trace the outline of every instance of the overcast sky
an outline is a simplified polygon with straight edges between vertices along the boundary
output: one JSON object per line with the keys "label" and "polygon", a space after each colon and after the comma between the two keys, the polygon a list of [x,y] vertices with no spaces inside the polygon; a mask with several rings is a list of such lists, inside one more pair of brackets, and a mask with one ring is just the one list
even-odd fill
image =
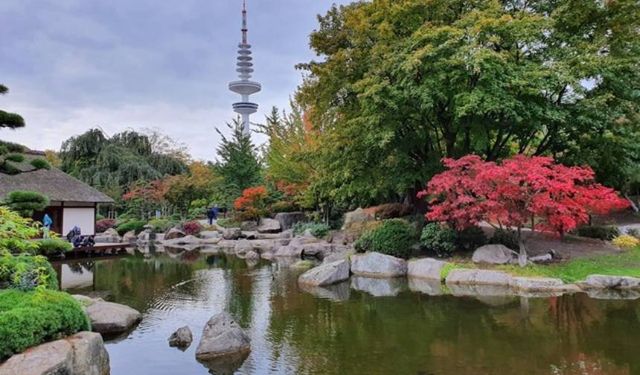
{"label": "overcast sky", "polygon": [[[195,159],[213,160],[219,139],[214,129],[235,117],[230,105],[239,99],[226,88],[229,81],[237,79],[235,69],[236,49],[240,36],[242,0],[0,0],[0,82],[11,88],[9,94],[0,97],[0,109],[22,114],[28,126],[15,131],[0,130],[0,139],[18,142],[34,149],[58,149],[65,139],[99,125],[109,135],[129,128],[137,129],[154,127],[187,145]],[[249,41],[253,46],[255,69],[254,79],[263,84],[263,91],[252,98],[262,107],[252,120],[261,122],[272,106],[284,107],[301,80],[301,72],[295,70],[294,65],[315,58],[308,45],[308,34],[317,27],[317,14],[326,12],[333,3],[349,3],[345,0],[248,0],[249,20]],[[264,140],[253,136],[258,143]]]}

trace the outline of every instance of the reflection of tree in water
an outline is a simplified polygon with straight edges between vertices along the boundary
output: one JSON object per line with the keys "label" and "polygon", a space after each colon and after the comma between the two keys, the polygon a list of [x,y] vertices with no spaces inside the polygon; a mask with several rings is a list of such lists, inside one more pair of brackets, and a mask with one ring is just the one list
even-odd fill
{"label": "reflection of tree in water", "polygon": [[[95,265],[95,289],[100,290],[106,290],[110,291],[114,301],[126,304],[143,312],[153,300],[164,293],[172,286],[182,281],[192,278],[195,271],[207,267],[204,260],[187,264],[167,257],[159,256],[148,259],[138,256],[99,261]],[[198,292],[185,289],[184,293],[191,293],[195,296]]]}
{"label": "reflection of tree in water", "polygon": [[[630,338],[627,332],[640,332],[633,305],[624,302],[618,310],[582,296],[570,296],[553,299],[530,299],[529,318],[523,320],[519,305],[489,307],[471,298],[433,297],[409,293],[404,293],[394,298],[375,298],[365,294],[352,291],[350,300],[343,303],[321,300],[274,283],[271,323],[268,335],[273,344],[273,360],[291,355],[283,351],[289,346],[298,359],[298,373],[356,374],[367,373],[435,373],[439,374],[470,373],[478,374],[507,373],[550,374],[552,364],[558,366],[566,359],[586,355],[594,361],[602,359],[602,363],[613,362],[609,366],[615,374],[624,374],[625,364],[638,362],[632,348],[640,347],[640,335]],[[632,367],[632,374],[640,369]]]}
{"label": "reflection of tree in water", "polygon": [[253,298],[253,277],[250,270],[244,260],[233,256],[229,257],[223,257],[224,261],[221,261],[222,267],[226,270],[225,275],[225,279],[229,285],[227,298],[229,311],[235,319],[237,319],[241,326],[246,327],[251,323],[251,317]]}

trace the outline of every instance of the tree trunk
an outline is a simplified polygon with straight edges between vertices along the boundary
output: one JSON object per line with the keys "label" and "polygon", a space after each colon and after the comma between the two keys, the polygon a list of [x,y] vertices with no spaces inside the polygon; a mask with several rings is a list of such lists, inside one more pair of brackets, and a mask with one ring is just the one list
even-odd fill
{"label": "tree trunk", "polygon": [[640,212],[640,208],[638,206],[629,196],[625,194],[625,197],[629,202],[632,208],[636,213]]}
{"label": "tree trunk", "polygon": [[517,232],[518,236],[519,250],[518,262],[520,267],[524,267],[526,266],[528,261],[526,247],[524,241],[522,237],[522,228],[518,226]]}

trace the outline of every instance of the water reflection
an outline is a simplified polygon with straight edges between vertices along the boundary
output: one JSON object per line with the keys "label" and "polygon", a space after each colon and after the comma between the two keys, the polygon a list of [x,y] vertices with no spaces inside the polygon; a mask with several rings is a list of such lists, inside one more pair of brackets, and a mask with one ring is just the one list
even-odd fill
{"label": "water reflection", "polygon": [[[327,288],[302,288],[296,283],[299,272],[285,263],[260,263],[250,266],[242,259],[186,251],[176,254],[162,252],[152,256],[142,254],[126,258],[101,260],[91,263],[63,264],[61,268],[63,285],[79,285],[80,290],[109,291],[113,300],[130,305],[144,312],[143,322],[125,340],[108,344],[113,374],[196,374],[219,373],[221,368],[207,368],[195,360],[195,350],[205,323],[215,313],[227,309],[248,332],[252,340],[252,352],[245,361],[223,370],[246,374],[616,374],[639,374],[640,366],[637,350],[640,345],[640,303],[636,301],[612,301],[592,299],[585,295],[531,299],[506,296],[493,289],[476,296],[466,289],[453,291],[461,297],[444,295],[441,287],[432,283],[399,279],[387,280],[359,278]],[[166,340],[174,330],[188,324],[194,333],[194,344],[184,352],[169,347]],[[90,288],[75,280],[89,276],[93,282]]]}

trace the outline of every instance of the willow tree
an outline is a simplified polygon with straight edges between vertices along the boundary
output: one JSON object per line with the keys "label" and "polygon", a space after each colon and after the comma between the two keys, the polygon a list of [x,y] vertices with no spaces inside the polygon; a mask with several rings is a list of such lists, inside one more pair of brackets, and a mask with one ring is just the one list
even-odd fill
{"label": "willow tree", "polygon": [[170,154],[154,151],[152,143],[147,136],[133,131],[126,131],[115,135],[109,138],[100,129],[91,129],[83,134],[69,139],[63,143],[59,156],[61,161],[61,168],[66,172],[118,199],[136,182],[156,180],[169,175],[177,175],[187,171],[186,163]]}
{"label": "willow tree", "polygon": [[[324,170],[317,185],[326,195],[355,204],[413,196],[418,186],[441,169],[440,158],[477,154],[492,161],[517,153],[555,156],[558,160],[593,163],[600,179],[604,180],[611,174],[622,173],[639,155],[629,146],[639,139],[638,125],[640,76],[640,7],[636,0],[603,1],[599,0],[501,0],[372,0],[333,8],[319,19],[319,28],[311,34],[311,46],[321,59],[300,66],[308,74],[296,97],[311,114],[311,121],[322,133],[318,164]],[[593,145],[626,146],[633,156],[605,163],[606,152],[591,152],[587,161],[572,156],[588,154]]]}

